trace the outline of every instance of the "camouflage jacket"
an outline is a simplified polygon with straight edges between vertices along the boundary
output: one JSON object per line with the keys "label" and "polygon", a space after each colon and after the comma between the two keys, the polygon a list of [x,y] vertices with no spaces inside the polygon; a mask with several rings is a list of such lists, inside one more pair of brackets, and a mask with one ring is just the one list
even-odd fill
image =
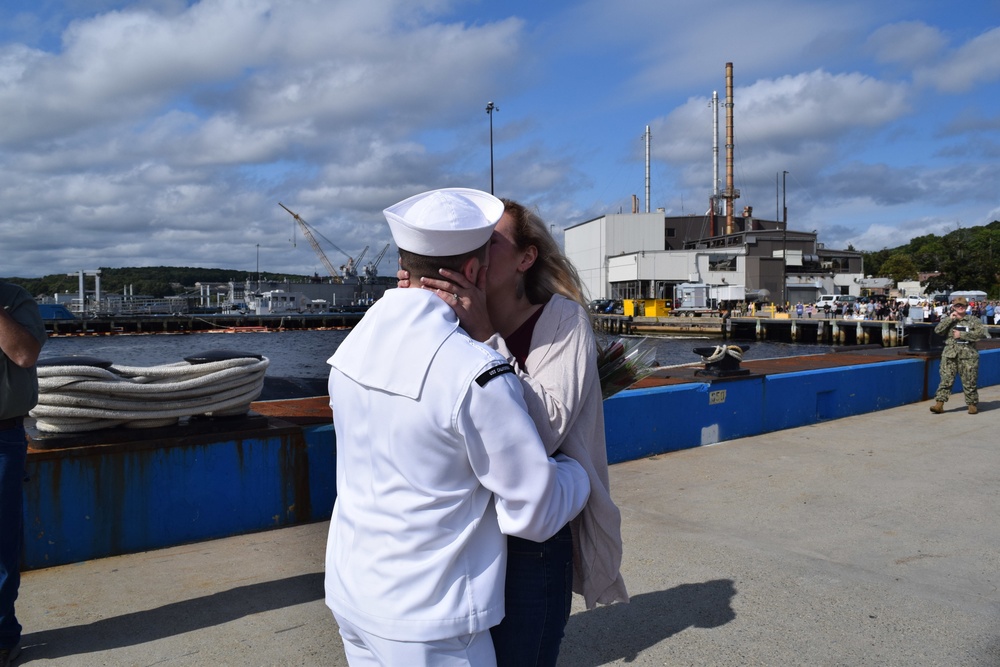
{"label": "camouflage jacket", "polygon": [[[934,331],[945,338],[945,350],[943,354],[953,355],[958,353],[960,349],[965,348],[975,350],[975,342],[989,337],[988,330],[979,318],[968,313],[960,320],[949,317],[942,318],[941,322],[936,325]],[[953,331],[957,327],[959,331],[958,339],[954,337]]]}

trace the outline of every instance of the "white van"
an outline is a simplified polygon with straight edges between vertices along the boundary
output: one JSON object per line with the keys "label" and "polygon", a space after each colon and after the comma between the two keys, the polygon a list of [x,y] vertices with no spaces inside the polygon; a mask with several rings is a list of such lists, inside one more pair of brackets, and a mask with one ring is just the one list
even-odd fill
{"label": "white van", "polygon": [[832,309],[839,305],[846,307],[847,306],[851,306],[858,300],[856,296],[850,295],[834,295],[826,294],[820,296],[816,304],[818,308],[823,309],[828,305]]}

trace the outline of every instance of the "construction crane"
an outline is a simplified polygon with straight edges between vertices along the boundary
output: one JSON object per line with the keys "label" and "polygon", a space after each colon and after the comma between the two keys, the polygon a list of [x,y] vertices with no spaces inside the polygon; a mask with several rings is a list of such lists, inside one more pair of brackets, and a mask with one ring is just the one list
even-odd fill
{"label": "construction crane", "polygon": [[348,259],[347,263],[341,267],[346,277],[356,277],[355,262],[354,258],[313,228],[303,219],[296,213],[291,210],[280,202],[278,202],[280,206],[290,214],[298,224],[306,238],[332,278],[342,280],[342,277],[334,267],[317,241],[314,235],[318,235],[332,247],[347,257]]}
{"label": "construction crane", "polygon": [[374,283],[378,275],[378,266],[389,248],[391,244],[386,244],[386,245],[374,260],[368,263],[365,267],[364,272],[366,281],[370,283]]}
{"label": "construction crane", "polygon": [[366,245],[357,258],[350,258],[346,264],[340,267],[341,271],[344,275],[345,278],[354,278],[358,277],[357,269],[370,247]]}

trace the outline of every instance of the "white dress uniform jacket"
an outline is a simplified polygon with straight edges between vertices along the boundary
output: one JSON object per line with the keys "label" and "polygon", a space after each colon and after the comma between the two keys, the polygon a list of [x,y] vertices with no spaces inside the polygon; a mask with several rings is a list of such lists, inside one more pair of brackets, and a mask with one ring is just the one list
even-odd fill
{"label": "white dress uniform jacket", "polygon": [[579,512],[588,499],[590,485],[582,466],[566,457],[549,458],[526,409],[518,380],[502,356],[464,334],[451,307],[430,291],[412,288],[391,290],[372,307],[331,358],[330,392],[337,442],[337,499],[332,515],[326,559],[326,602],[333,611],[371,634],[400,641],[429,641],[484,631],[504,618],[505,533],[537,541],[548,539]]}

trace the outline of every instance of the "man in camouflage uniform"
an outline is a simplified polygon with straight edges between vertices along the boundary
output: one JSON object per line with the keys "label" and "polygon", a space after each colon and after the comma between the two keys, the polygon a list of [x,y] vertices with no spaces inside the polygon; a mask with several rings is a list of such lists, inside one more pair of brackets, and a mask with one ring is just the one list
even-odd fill
{"label": "man in camouflage uniform", "polygon": [[944,316],[934,329],[935,333],[946,338],[945,346],[941,356],[940,367],[940,376],[941,380],[936,392],[934,405],[930,407],[930,411],[938,414],[942,413],[952,391],[956,373],[960,375],[964,394],[969,414],[978,414],[978,393],[977,388],[979,355],[974,343],[988,336],[988,331],[979,319],[968,314],[968,301],[963,297],[958,297],[952,303],[952,309],[949,315]]}

